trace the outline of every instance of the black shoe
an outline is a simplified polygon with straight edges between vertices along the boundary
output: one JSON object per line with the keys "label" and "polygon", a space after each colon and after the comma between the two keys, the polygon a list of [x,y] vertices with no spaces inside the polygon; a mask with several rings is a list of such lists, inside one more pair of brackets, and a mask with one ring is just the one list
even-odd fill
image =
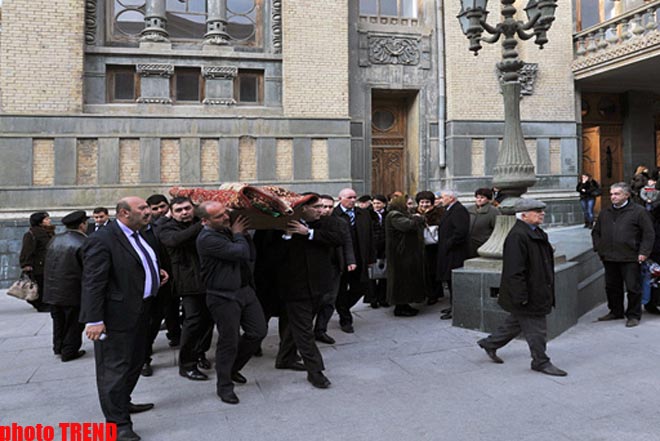
{"label": "black shoe", "polygon": [[153,375],[153,370],[151,366],[150,362],[148,362],[144,364],[141,370],[141,375],[145,377],[149,377]]}
{"label": "black shoe", "polygon": [[234,405],[239,403],[239,399],[236,394],[232,391],[230,392],[222,393],[218,392],[217,394],[223,402]]}
{"label": "black shoe", "polygon": [[607,321],[623,319],[623,316],[617,316],[615,315],[611,312],[610,312],[605,315],[598,318],[597,321]]}
{"label": "black shoe", "polygon": [[485,350],[486,353],[493,362],[499,364],[503,364],[504,362],[496,353],[496,349],[485,348],[487,347],[482,346],[481,342],[477,342],[477,343],[481,348]]}
{"label": "black shoe", "polygon": [[128,409],[131,414],[139,413],[144,412],[150,410],[154,407],[154,403],[150,403],[136,404],[129,402]]}
{"label": "black shoe", "polygon": [[142,438],[134,432],[130,426],[121,426],[117,428],[116,441],[138,441]]}
{"label": "black shoe", "polygon": [[231,374],[231,380],[235,383],[241,384],[245,384],[247,383],[247,379],[239,372],[235,372]]}
{"label": "black shoe", "polygon": [[210,370],[212,367],[211,362],[203,355],[198,358],[197,365],[198,369]]}
{"label": "black shoe", "polygon": [[443,320],[449,320],[453,318],[452,313],[450,309],[448,312],[441,315],[440,319]]}
{"label": "black shoe", "polygon": [[370,307],[373,309],[378,309],[380,306],[378,302],[372,302],[371,304],[370,302]]}
{"label": "black shoe", "polygon": [[308,381],[316,388],[327,389],[331,384],[330,380],[326,377],[320,372],[309,372],[307,376]]}
{"label": "black shoe", "polygon": [[646,312],[656,315],[660,315],[660,309],[656,308],[658,307],[656,306],[648,304],[646,305],[644,305]]}
{"label": "black shoe", "polygon": [[263,356],[263,352],[262,347],[259,347],[255,353],[254,354],[255,357],[261,357]]}
{"label": "black shoe", "polygon": [[548,364],[548,365],[542,368],[531,368],[535,371],[543,373],[547,375],[556,376],[567,376],[567,372],[562,370],[551,364]]}
{"label": "black shoe", "polygon": [[440,312],[444,314],[449,313],[451,313],[452,309],[450,306],[449,308],[445,308],[440,311]]}
{"label": "black shoe", "polygon": [[174,338],[170,340],[169,341],[169,347],[174,348],[179,346],[180,344],[180,338]]}
{"label": "black shoe", "polygon": [[79,358],[83,356],[86,352],[85,350],[79,350],[79,351],[71,355],[62,355],[61,358],[62,362],[66,362],[74,360]]}
{"label": "black shoe", "polygon": [[61,349],[59,348],[55,349],[53,349],[54,355],[61,355]]}
{"label": "black shoe", "polygon": [[348,333],[354,333],[354,328],[352,324],[349,323],[347,324],[340,325],[340,328],[343,332]]}
{"label": "black shoe", "polygon": [[286,370],[301,371],[305,371],[307,370],[304,365],[304,364],[298,361],[295,362],[287,364],[277,364],[275,365],[276,369]]}
{"label": "black shoe", "polygon": [[394,311],[394,316],[401,317],[412,317],[417,315],[419,311],[406,305],[396,305]]}
{"label": "black shoe", "polygon": [[328,344],[333,344],[335,343],[335,339],[330,336],[325,332],[321,332],[323,333],[317,333],[315,336],[316,341],[317,341]]}
{"label": "black shoe", "polygon": [[196,381],[201,381],[208,380],[208,376],[205,374],[199,371],[197,367],[192,367],[191,369],[187,370],[180,370],[179,373],[180,376]]}
{"label": "black shoe", "polygon": [[629,327],[634,327],[638,326],[640,322],[638,319],[634,318],[628,318],[626,322],[625,326],[631,328]]}

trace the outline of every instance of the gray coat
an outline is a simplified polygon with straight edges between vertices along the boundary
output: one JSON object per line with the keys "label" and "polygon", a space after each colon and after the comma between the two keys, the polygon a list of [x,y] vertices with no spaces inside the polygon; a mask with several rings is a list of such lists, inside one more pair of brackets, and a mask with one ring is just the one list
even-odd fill
{"label": "gray coat", "polygon": [[474,205],[468,208],[468,211],[470,215],[470,257],[478,257],[477,249],[488,240],[494,229],[496,221],[496,217],[500,214],[498,209],[489,203],[488,203],[481,207]]}

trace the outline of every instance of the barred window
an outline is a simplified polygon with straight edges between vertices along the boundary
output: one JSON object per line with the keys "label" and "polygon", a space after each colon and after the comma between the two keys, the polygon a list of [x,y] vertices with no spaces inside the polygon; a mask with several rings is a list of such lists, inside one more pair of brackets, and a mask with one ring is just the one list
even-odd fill
{"label": "barred window", "polygon": [[414,19],[418,18],[418,0],[360,0],[360,15],[364,16],[383,17]]}

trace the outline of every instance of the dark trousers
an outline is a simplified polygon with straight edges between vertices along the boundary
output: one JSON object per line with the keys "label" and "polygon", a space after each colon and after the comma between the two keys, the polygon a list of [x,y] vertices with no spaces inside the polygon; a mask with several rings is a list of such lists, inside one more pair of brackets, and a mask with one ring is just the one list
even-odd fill
{"label": "dark trousers", "polygon": [[285,302],[285,317],[280,317],[280,320],[286,320],[286,325],[284,333],[281,337],[279,351],[277,355],[276,365],[289,365],[293,363],[298,359],[296,351],[298,351],[308,372],[319,372],[324,370],[324,366],[322,356],[315,342],[315,336],[313,328],[313,319],[319,309],[321,301],[321,297],[314,297],[304,300]]}
{"label": "dark trousers", "polygon": [[510,314],[505,320],[503,324],[492,334],[486,338],[479,341],[479,345],[484,348],[496,350],[504,346],[519,335],[522,332],[529,346],[532,359],[531,367],[534,369],[542,369],[546,367],[550,364],[550,359],[546,353],[547,333],[546,316],[528,316],[516,314]]}
{"label": "dark trousers", "polygon": [[34,308],[38,310],[43,308],[47,308],[49,305],[44,304],[42,300],[43,299],[44,279],[44,274],[39,274],[37,275],[32,273],[30,276],[37,284],[37,288],[38,298],[34,300],[28,301]]}
{"label": "dark trousers", "polygon": [[184,310],[184,318],[181,337],[181,343],[179,357],[179,366],[181,370],[188,370],[196,366],[198,360],[210,347],[213,328],[213,321],[206,303],[206,295],[191,295],[181,297]]}
{"label": "dark trousers", "polygon": [[149,320],[151,313],[152,301],[148,300],[143,303],[143,309],[137,321],[136,327],[132,330],[123,332],[109,330],[105,340],[94,341],[94,348],[96,367],[97,386],[102,410],[107,422],[114,422],[119,426],[132,424],[128,408],[132,393],[137,383],[144,362]]}
{"label": "dark trousers", "polygon": [[343,273],[340,279],[339,289],[335,305],[340,321],[340,325],[353,324],[353,318],[350,310],[360,299],[363,295],[367,294],[369,287],[368,282],[361,282],[361,270],[359,266],[355,271]]}
{"label": "dark trousers", "polygon": [[72,306],[50,305],[50,312],[53,323],[53,350],[55,354],[60,354],[65,358],[76,354],[82,345],[82,335],[85,325],[78,322],[78,318],[80,314],[80,306]]}
{"label": "dark trousers", "polygon": [[627,292],[628,305],[625,311],[625,317],[630,318],[641,319],[641,301],[642,297],[640,265],[636,262],[603,262],[605,270],[605,277],[606,291],[608,302],[608,306],[612,314],[619,317],[624,316],[624,282]]}
{"label": "dark trousers", "polygon": [[337,272],[335,279],[335,283],[332,289],[325,295],[321,299],[315,322],[314,331],[316,335],[327,332],[328,324],[334,312],[338,293],[340,278],[340,274]]}
{"label": "dark trousers", "polygon": [[167,289],[161,288],[158,293],[158,294],[154,300],[154,304],[151,310],[151,315],[148,332],[146,352],[146,362],[151,363],[151,356],[153,352],[153,345],[160,330],[160,326],[162,321],[166,315],[171,302],[171,292]]}
{"label": "dark trousers", "polygon": [[[231,379],[231,374],[241,370],[257,350],[261,342],[267,333],[267,327],[261,306],[253,289],[248,286],[238,290],[236,300],[213,295],[207,295],[206,299],[208,307],[219,334],[216,351],[217,392],[223,394],[233,391],[234,384]],[[242,326],[244,333],[239,335]]]}
{"label": "dark trousers", "polygon": [[181,298],[173,292],[170,292],[165,313],[165,317],[164,317],[167,330],[167,339],[173,341],[180,341],[183,317],[181,313]]}

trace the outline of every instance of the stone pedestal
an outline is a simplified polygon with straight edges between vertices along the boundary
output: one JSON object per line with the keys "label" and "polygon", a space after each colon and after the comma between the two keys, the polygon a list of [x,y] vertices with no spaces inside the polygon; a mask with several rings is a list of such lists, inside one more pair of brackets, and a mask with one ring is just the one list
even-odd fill
{"label": "stone pedestal", "polygon": [[[508,313],[497,304],[498,300],[502,261],[493,259],[478,258],[467,260],[464,268],[453,271],[453,325],[456,326],[491,333],[501,324]],[[577,323],[578,319],[583,312],[580,311],[578,297],[578,262],[567,262],[565,256],[558,256],[555,260],[555,292],[556,306],[548,317],[548,338],[554,338]]]}

